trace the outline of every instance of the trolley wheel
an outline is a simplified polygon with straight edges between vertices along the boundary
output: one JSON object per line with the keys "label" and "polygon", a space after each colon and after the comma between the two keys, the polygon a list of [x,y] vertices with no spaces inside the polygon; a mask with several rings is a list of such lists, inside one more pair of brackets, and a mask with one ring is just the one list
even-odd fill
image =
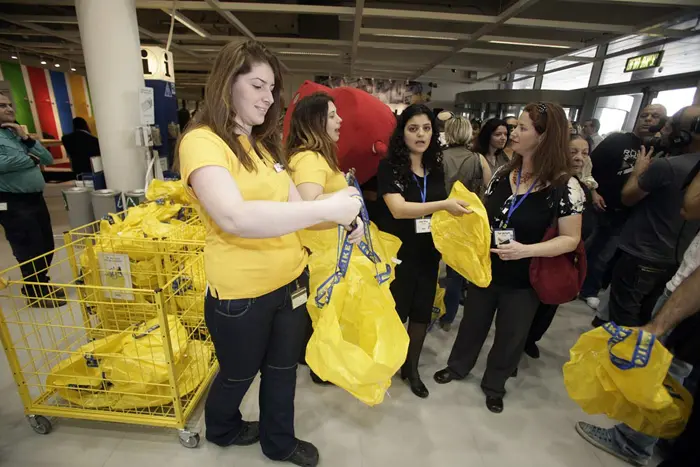
{"label": "trolley wheel", "polygon": [[38,434],[45,435],[49,434],[52,430],[52,424],[49,419],[43,416],[34,416],[30,418],[30,424],[33,430]]}
{"label": "trolley wheel", "polygon": [[200,435],[197,433],[190,433],[186,432],[179,434],[179,441],[181,445],[187,448],[192,449],[197,448],[199,444],[200,440]]}

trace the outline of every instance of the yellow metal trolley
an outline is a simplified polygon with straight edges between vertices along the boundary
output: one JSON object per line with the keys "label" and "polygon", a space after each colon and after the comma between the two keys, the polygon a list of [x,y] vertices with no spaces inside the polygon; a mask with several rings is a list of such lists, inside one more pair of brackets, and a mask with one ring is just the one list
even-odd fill
{"label": "yellow metal trolley", "polygon": [[[190,215],[175,225],[161,238],[148,237],[144,234],[127,236],[99,233],[99,221],[64,235],[64,245],[43,256],[0,272],[0,336],[30,424],[38,434],[47,434],[53,429],[49,417],[59,417],[138,424],[179,429],[180,444],[191,449],[199,444],[199,435],[187,425],[218,369],[212,344],[204,322],[203,305],[206,284],[204,278],[201,232],[192,233],[201,228],[196,217]],[[21,267],[37,272],[49,272],[50,284],[41,283],[33,276],[22,278]]]}

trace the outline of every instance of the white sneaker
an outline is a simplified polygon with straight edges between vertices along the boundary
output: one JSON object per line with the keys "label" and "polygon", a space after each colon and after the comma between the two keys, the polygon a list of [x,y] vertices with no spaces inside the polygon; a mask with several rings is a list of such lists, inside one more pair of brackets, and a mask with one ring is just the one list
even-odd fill
{"label": "white sneaker", "polygon": [[600,299],[596,297],[589,297],[585,299],[585,300],[587,304],[590,308],[594,310],[598,310],[600,303]]}

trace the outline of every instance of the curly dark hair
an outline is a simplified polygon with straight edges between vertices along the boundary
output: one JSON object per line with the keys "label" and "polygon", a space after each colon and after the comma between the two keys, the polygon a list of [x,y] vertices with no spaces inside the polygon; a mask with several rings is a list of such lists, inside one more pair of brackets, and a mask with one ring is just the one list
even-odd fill
{"label": "curly dark hair", "polygon": [[432,135],[430,143],[428,147],[423,154],[422,159],[422,163],[425,170],[429,172],[442,171],[442,158],[443,154],[439,140],[439,134],[437,121],[436,117],[430,108],[422,104],[412,104],[404,110],[398,117],[397,124],[392,134],[389,144],[387,159],[393,168],[399,182],[404,185],[407,184],[411,175],[411,168],[410,153],[404,138],[404,130],[409,120],[414,117],[420,115],[426,115],[431,122],[432,130]]}

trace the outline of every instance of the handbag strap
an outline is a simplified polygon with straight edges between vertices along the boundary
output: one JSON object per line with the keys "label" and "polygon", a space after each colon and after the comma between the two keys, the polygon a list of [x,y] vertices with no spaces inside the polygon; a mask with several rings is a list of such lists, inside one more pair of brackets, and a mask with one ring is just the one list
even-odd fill
{"label": "handbag strap", "polygon": [[635,368],[643,368],[648,365],[656,338],[653,334],[645,331],[639,331],[632,356],[630,360],[621,357],[614,354],[614,347],[623,342],[631,336],[635,332],[631,329],[619,326],[613,323],[606,323],[603,327],[611,336],[608,342],[608,351],[611,363],[619,369],[623,370],[627,370]]}

